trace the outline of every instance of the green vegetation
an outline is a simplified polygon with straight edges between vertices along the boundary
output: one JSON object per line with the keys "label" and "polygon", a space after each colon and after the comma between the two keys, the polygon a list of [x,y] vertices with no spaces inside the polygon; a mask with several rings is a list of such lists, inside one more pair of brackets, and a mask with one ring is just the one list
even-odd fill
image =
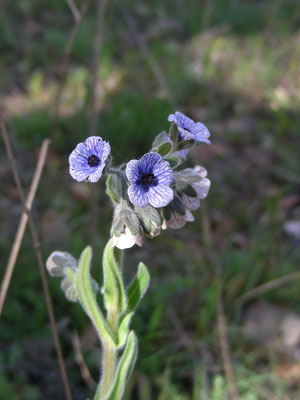
{"label": "green vegetation", "polygon": [[[263,340],[259,324],[255,340],[248,339],[244,331],[250,308],[266,302],[287,314],[300,314],[300,280],[296,280],[243,303],[237,300],[247,292],[269,281],[297,271],[300,264],[299,240],[285,232],[286,221],[299,220],[300,81],[299,77],[300,49],[299,45],[300,9],[296,0],[276,1],[248,1],[221,0],[201,2],[194,0],[183,2],[173,0],[144,2],[125,0],[122,7],[132,17],[149,50],[141,49],[137,41],[138,31],[133,35],[117,2],[111,2],[106,13],[99,76],[98,132],[104,139],[109,140],[117,162],[143,155],[159,130],[168,128],[167,116],[176,108],[207,125],[212,134],[212,146],[202,146],[193,153],[193,160],[207,169],[213,186],[194,222],[179,231],[166,230],[153,241],[147,240],[143,248],[134,248],[126,253],[124,274],[125,282],[131,282],[138,261],[142,260],[149,268],[152,284],[133,321],[133,328],[139,338],[139,358],[126,395],[126,400],[231,400],[221,355],[217,321],[218,267],[220,272],[234,378],[241,400],[299,399],[299,370],[296,350],[288,355]],[[25,188],[29,187],[39,148],[44,138],[51,137],[52,143],[47,163],[34,205],[34,218],[41,234],[45,259],[56,247],[77,256],[88,243],[92,245],[95,260],[109,237],[111,209],[104,199],[104,185],[102,181],[92,187],[78,184],[68,176],[68,156],[78,142],[89,136],[90,84],[96,1],[90,1],[75,40],[57,114],[55,100],[61,80],[62,61],[73,22],[72,15],[65,0],[53,0],[46,5],[36,1],[5,1],[0,11],[0,108],[7,121]],[[24,400],[64,398],[52,343],[51,334],[38,271],[29,233],[25,236],[0,323],[1,356],[0,399]],[[74,331],[81,337],[82,353],[94,378],[98,378],[99,349],[88,320],[79,308],[66,301],[57,281],[48,279],[74,399],[85,399],[90,393],[74,357]],[[8,161],[1,145],[1,169],[2,185],[0,207],[1,229],[0,250],[3,275],[21,211]],[[92,273],[99,276],[100,271],[92,267]],[[84,1],[77,1],[79,9]]]}

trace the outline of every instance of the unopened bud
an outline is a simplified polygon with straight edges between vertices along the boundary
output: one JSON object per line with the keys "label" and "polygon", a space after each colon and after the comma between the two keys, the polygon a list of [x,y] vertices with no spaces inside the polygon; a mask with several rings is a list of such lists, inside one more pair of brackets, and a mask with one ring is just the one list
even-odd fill
{"label": "unopened bud", "polygon": [[159,214],[157,210],[151,206],[149,205],[143,208],[137,207],[135,207],[136,214],[138,215],[145,233],[148,237],[152,238],[158,235],[159,235],[161,227],[161,219]]}
{"label": "unopened bud", "polygon": [[121,249],[129,248],[136,244],[142,246],[143,241],[142,234],[142,228],[138,217],[135,211],[131,208],[126,200],[121,199],[120,203],[115,207],[114,217],[111,230],[111,234],[113,238],[115,246]]}
{"label": "unopened bud", "polygon": [[64,272],[65,268],[71,268],[72,270],[76,270],[77,266],[77,261],[73,256],[66,252],[60,251],[55,251],[51,253],[46,262],[46,267],[49,273],[52,277],[63,277],[65,276]]}

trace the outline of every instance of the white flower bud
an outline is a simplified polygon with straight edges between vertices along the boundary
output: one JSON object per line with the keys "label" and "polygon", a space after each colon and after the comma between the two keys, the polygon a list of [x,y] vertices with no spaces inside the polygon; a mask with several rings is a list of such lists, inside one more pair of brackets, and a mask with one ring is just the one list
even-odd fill
{"label": "white flower bud", "polygon": [[119,236],[113,235],[113,240],[114,246],[115,246],[120,249],[126,249],[130,248],[136,244],[140,246],[142,246],[143,242],[143,238],[141,234],[139,233],[136,235],[132,234],[130,230],[127,226],[124,226],[124,230],[121,232]]}

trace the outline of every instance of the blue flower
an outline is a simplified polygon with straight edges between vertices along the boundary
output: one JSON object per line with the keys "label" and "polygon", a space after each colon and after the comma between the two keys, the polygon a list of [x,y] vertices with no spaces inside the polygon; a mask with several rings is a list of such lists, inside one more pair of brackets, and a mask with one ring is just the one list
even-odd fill
{"label": "blue flower", "polygon": [[73,179],[78,180],[76,181],[81,182],[87,180],[91,182],[97,182],[101,178],[103,170],[105,166],[105,162],[110,153],[110,146],[108,142],[102,140],[102,138],[98,136],[92,136],[86,139],[85,143],[79,143],[69,156],[69,165],[70,163],[69,171]]}
{"label": "blue flower", "polygon": [[144,208],[149,204],[156,208],[160,208],[169,204],[173,199],[174,194],[172,189],[168,186],[173,182],[173,173],[169,163],[161,159],[163,158],[157,153],[151,152],[146,154],[139,160],[132,160],[127,164],[126,173],[128,179],[131,185],[128,189],[128,195],[131,202],[136,206]]}
{"label": "blue flower", "polygon": [[170,122],[174,122],[177,124],[181,140],[188,140],[193,139],[197,142],[203,142],[209,144],[211,142],[207,139],[210,137],[210,133],[206,126],[200,122],[195,122],[183,114],[177,111],[173,114],[169,115],[168,120]]}

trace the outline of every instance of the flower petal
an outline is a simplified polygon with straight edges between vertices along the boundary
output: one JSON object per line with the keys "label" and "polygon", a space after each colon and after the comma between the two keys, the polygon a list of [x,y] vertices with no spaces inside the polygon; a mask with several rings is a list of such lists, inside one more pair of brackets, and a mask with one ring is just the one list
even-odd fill
{"label": "flower petal", "polygon": [[149,202],[153,207],[158,208],[164,207],[168,205],[173,199],[174,198],[174,194],[173,190],[169,187],[164,185],[158,184],[160,185],[150,187],[148,192],[147,193],[148,198]]}
{"label": "flower petal", "polygon": [[181,199],[183,203],[186,207],[189,210],[193,211],[197,210],[200,206],[200,201],[199,197],[192,197],[185,195],[187,194],[182,194]]}
{"label": "flower petal", "polygon": [[176,111],[175,114],[178,126],[190,132],[192,132],[195,125],[195,122],[191,119],[180,112]]}
{"label": "flower petal", "polygon": [[134,159],[128,162],[126,168],[126,175],[129,181],[131,182],[135,182],[140,178],[139,173],[139,161]]}
{"label": "flower petal", "polygon": [[69,172],[73,179],[78,180],[76,181],[81,182],[85,180],[86,180],[89,175],[89,171],[85,169],[75,168],[71,166],[70,165]]}
{"label": "flower petal", "polygon": [[204,199],[207,195],[210,187],[211,182],[210,181],[208,178],[203,178],[203,179],[197,182],[192,185],[195,190],[196,191],[198,196],[200,199]]}
{"label": "flower petal", "polygon": [[210,140],[207,139],[211,136],[209,131],[206,126],[202,123],[201,122],[197,122],[195,125],[193,132],[195,136],[195,140],[204,142],[208,144],[210,144]]}
{"label": "flower petal", "polygon": [[79,143],[76,147],[71,153],[69,157],[69,163],[71,164],[81,162],[87,163],[87,159],[89,156],[89,154],[84,144],[83,143]]}
{"label": "flower petal", "polygon": [[101,164],[103,165],[99,165],[96,169],[95,167],[95,171],[89,175],[88,180],[89,181],[93,183],[98,182],[102,175],[103,170],[105,166],[105,164]]}
{"label": "flower petal", "polygon": [[183,157],[181,158],[186,159],[190,149],[183,149],[185,150],[180,150],[175,152],[173,155],[173,156],[178,157]]}
{"label": "flower petal", "polygon": [[113,245],[120,249],[125,249],[130,248],[134,245],[136,244],[136,236],[132,234],[127,226],[126,225],[125,231],[120,234],[120,236],[117,236],[113,235]]}
{"label": "flower petal", "polygon": [[128,189],[128,195],[131,202],[133,204],[136,206],[143,208],[147,206],[149,202],[148,201],[147,194],[144,190],[142,185],[132,184]]}
{"label": "flower petal", "polygon": [[186,211],[185,220],[188,222],[194,222],[195,219],[194,218],[193,214],[188,210]]}
{"label": "flower petal", "polygon": [[90,155],[91,154],[95,154],[102,157],[103,147],[103,142],[101,137],[97,136],[91,136],[87,138],[85,142],[86,147]]}
{"label": "flower petal", "polygon": [[168,117],[168,121],[171,122],[178,122],[176,120],[176,116],[174,114],[170,114]]}
{"label": "flower petal", "polygon": [[145,173],[152,173],[154,167],[162,158],[159,154],[154,152],[151,152],[146,154],[141,158],[140,163],[140,167],[144,174]]}
{"label": "flower petal", "polygon": [[178,229],[182,228],[185,225],[186,221],[185,217],[174,211],[172,211],[170,220],[165,220],[164,222],[164,226],[165,228]]}
{"label": "flower petal", "polygon": [[173,176],[173,172],[169,162],[163,160],[154,166],[153,171],[154,176],[157,177],[159,184],[170,185],[173,181],[174,177]]}
{"label": "flower petal", "polygon": [[201,177],[203,178],[206,177],[207,173],[207,171],[204,167],[197,165],[193,168],[193,171]]}
{"label": "flower petal", "polygon": [[195,139],[195,136],[193,132],[190,132],[186,129],[179,127],[178,130],[179,128],[180,137],[184,140],[188,140]]}
{"label": "flower petal", "polygon": [[102,162],[103,164],[109,155],[111,151],[111,148],[109,142],[105,141],[102,141]]}

